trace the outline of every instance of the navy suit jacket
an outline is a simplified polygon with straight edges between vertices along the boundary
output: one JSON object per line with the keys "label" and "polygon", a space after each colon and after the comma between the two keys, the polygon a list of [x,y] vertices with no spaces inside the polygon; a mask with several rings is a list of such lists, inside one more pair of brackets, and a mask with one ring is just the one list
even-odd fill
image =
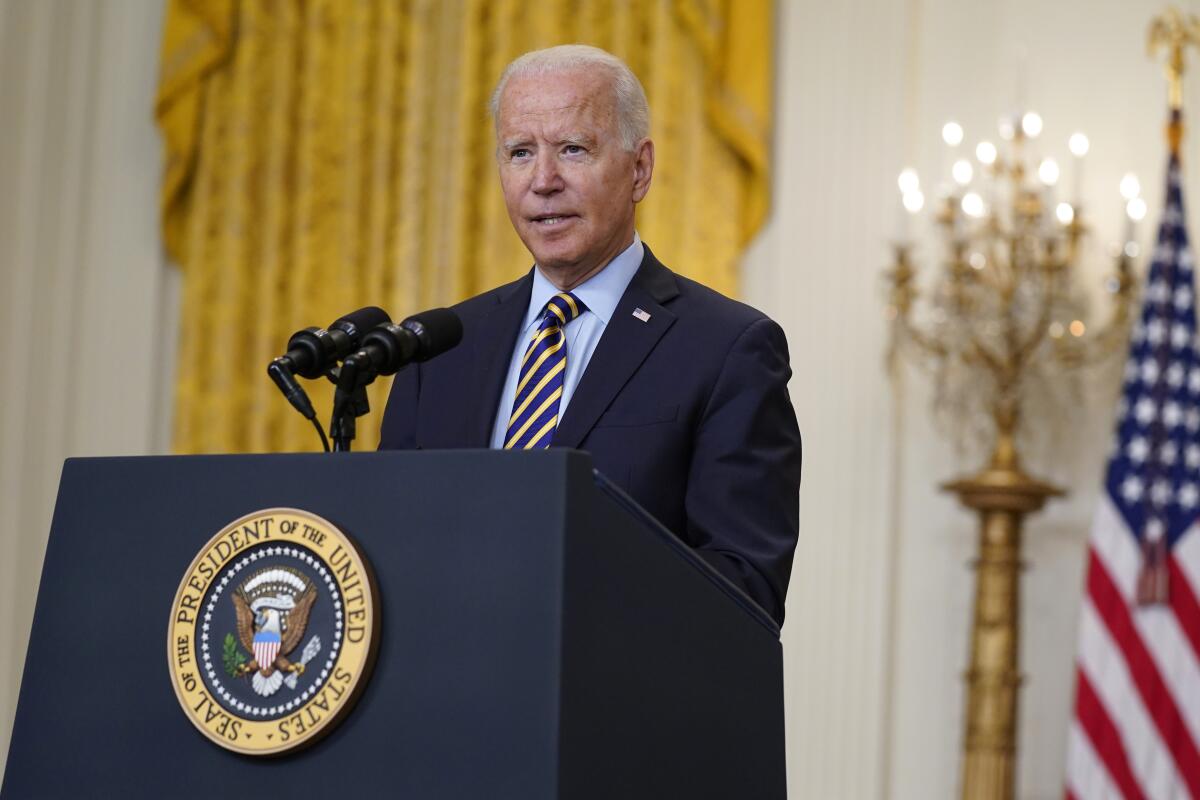
{"label": "navy suit jacket", "polygon": [[[616,308],[554,433],[552,446],[588,450],[597,468],[782,623],[785,597],[797,535],[802,442],[786,386],[791,373],[783,329],[760,312],[667,270],[646,247],[644,259]],[[381,449],[488,448],[508,364],[529,302],[533,274],[455,305],[464,327],[461,345],[431,361],[406,367],[395,378],[382,424]],[[650,314],[646,322],[632,315],[636,308]]]}

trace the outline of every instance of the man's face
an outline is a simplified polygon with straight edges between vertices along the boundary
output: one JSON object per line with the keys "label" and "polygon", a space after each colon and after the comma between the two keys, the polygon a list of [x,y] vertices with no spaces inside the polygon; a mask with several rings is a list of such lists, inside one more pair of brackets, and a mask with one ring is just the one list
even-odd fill
{"label": "man's face", "polygon": [[633,240],[635,206],[648,191],[653,165],[653,144],[646,139],[630,153],[621,148],[613,93],[608,76],[601,71],[577,70],[552,74],[514,77],[508,82],[500,99],[497,120],[499,173],[508,213],[518,234],[546,275],[561,288],[570,289],[605,265]]}

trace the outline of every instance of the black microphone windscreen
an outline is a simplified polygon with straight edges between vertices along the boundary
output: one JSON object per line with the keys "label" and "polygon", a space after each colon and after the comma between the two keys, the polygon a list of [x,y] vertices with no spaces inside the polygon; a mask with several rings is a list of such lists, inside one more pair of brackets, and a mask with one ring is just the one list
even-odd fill
{"label": "black microphone windscreen", "polygon": [[454,311],[444,308],[438,308],[422,312],[407,318],[400,325],[413,332],[417,337],[421,345],[414,360],[423,361],[438,355],[458,345],[462,338],[463,330],[461,320]]}
{"label": "black microphone windscreen", "polygon": [[362,335],[368,331],[382,324],[390,323],[391,319],[387,312],[378,307],[368,306],[349,313],[341,317],[329,326],[332,329],[342,330],[351,336],[356,348]]}

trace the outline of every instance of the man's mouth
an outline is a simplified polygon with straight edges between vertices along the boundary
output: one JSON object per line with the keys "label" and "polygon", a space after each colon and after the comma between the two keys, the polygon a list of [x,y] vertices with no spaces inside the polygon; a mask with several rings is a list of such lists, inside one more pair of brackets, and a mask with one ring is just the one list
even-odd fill
{"label": "man's mouth", "polygon": [[573,218],[576,215],[566,214],[558,215],[540,215],[532,217],[532,221],[539,226],[544,227],[552,227],[560,225]]}

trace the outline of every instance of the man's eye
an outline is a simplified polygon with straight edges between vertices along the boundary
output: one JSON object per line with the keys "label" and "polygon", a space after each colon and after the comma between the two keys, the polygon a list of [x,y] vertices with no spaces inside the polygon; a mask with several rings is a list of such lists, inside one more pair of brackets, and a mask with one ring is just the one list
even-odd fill
{"label": "man's eye", "polygon": [[567,154],[574,155],[581,154],[585,152],[584,148],[579,145],[572,144],[566,146],[564,150]]}
{"label": "man's eye", "polygon": [[530,155],[530,151],[526,148],[516,148],[510,152],[510,158],[515,159],[525,158]]}

